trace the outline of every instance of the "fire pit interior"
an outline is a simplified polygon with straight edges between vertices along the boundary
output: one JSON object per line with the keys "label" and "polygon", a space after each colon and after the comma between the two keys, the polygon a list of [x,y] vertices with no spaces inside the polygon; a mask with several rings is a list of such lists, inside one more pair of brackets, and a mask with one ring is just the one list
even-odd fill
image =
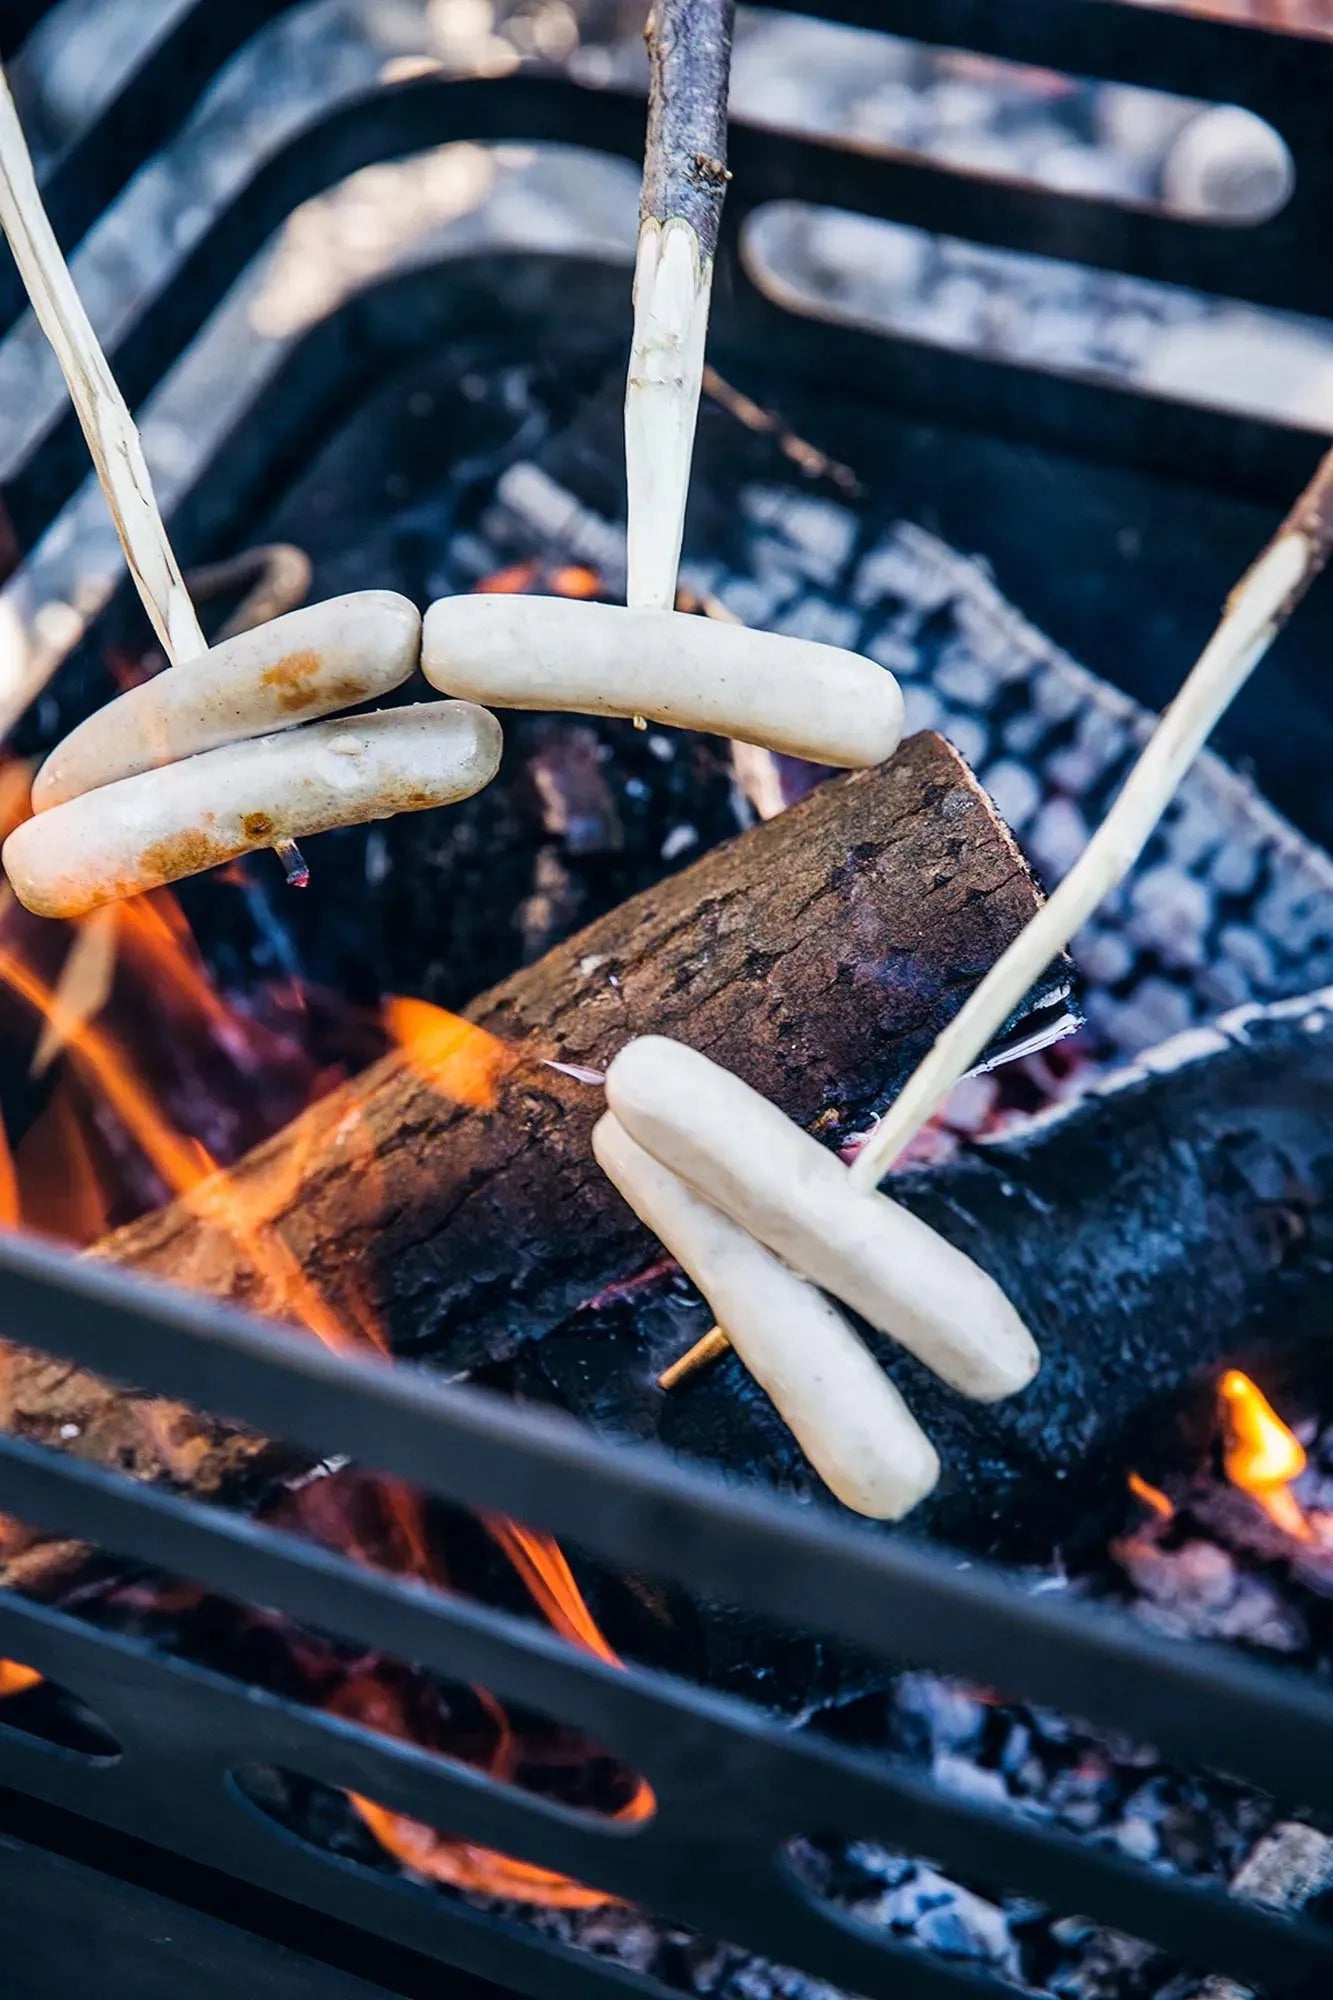
{"label": "fire pit interior", "polygon": [[[958,53],[952,82],[985,92],[1004,58],[1051,96],[1064,72],[1249,109],[1291,149],[1295,188],[1273,217],[1240,228],[797,130],[801,116],[736,118],[680,588],[688,609],[868,654],[901,680],[909,737],[883,771],[847,777],[709,736],[587,715],[507,713],[500,776],[462,804],[318,836],[300,894],[264,852],[68,924],[0,911],[4,1422],[0,1443],[0,1924],[9,1994],[452,1994],[782,1996],[1052,1994],[1064,2000],[1227,2000],[1323,1993],[1333,1966],[1333,1402],[1326,1353],[1333,1280],[1333,888],[1327,586],[1312,599],[1189,775],[1142,858],[910,1150],[894,1196],[997,1275],[1043,1347],[1043,1373],[1012,1403],[966,1404],[885,1339],[870,1337],[944,1461],[940,1486],[897,1528],[841,1510],[734,1354],[666,1393],[658,1378],[712,1323],[708,1307],[599,1177],[587,1145],[608,1060],[631,1034],[693,1035],[834,1146],[855,1143],[1038,901],[1067,874],[1217,613],[1319,455],[1317,430],[819,315],[758,275],[754,246],[773,204],[797,201],[1301,314],[1330,311],[1317,243],[1332,55],[1317,20],[1239,21],[1100,0],[808,11]],[[367,165],[442,145],[572,146],[637,161],[644,113],[628,14],[540,7],[485,22],[486,75],[407,56],[315,111],[166,247],[106,344],[161,462],[173,533],[209,638],[351,590],[624,598],[624,381],[631,243],[468,237],[342,289],[208,397],[231,281],[301,203]],[[105,549],[77,428],[39,380],[4,464],[5,832],[24,817],[34,763],[101,703],[161,665],[146,620]],[[321,10],[181,3],[42,173],[51,212],[71,249],[144,161],[163,172],[177,127],[235,49]],[[29,89],[62,7],[9,11],[0,50]],[[183,443],[170,372],[202,327],[177,376],[206,391]],[[0,343],[0,380],[24,363],[23,327]]]}

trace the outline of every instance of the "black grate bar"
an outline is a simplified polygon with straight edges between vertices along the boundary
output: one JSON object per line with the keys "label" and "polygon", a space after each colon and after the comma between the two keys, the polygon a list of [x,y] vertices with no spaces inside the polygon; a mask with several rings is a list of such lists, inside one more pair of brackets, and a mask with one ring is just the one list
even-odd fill
{"label": "black grate bar", "polygon": [[1147,1633],[1111,1612],[1033,1597],[983,1565],[959,1570],[949,1555],[898,1537],[859,1531],[771,1497],[739,1493],[647,1446],[615,1447],[555,1413],[517,1409],[485,1392],[436,1382],[424,1370],[336,1356],[311,1339],[20,1236],[0,1237],[0,1320],[10,1337],[210,1411],[224,1412],[321,1457],[336,1450],[443,1496],[538,1524],[629,1567],[640,1567],[871,1648],[1082,1715],[1104,1726],[1151,1740],[1185,1762],[1220,1763],[1278,1795],[1333,1807],[1333,1757],[1328,1757],[1333,1697],[1311,1680]]}
{"label": "black grate bar", "polygon": [[1311,1680],[1148,1633],[1108,1611],[1033,1597],[980,1564],[960,1571],[949,1555],[899,1538],[863,1532],[773,1498],[738,1493],[647,1446],[615,1447],[554,1413],[516,1409],[483,1391],[438,1383],[422,1370],[336,1356],[311,1339],[20,1236],[0,1236],[0,1323],[12,1338],[216,1413],[224,1413],[320,1457],[338,1451],[451,1499],[540,1525],[627,1567],[654,1571],[769,1614],[1079,1715],[1157,1745],[1182,1761],[1219,1765],[1282,1797],[1333,1808],[1333,1748],[1333,1696]]}
{"label": "black grate bar", "polygon": [[[304,1542],[12,1440],[0,1441],[0,1505],[29,1521],[165,1567],[231,1596],[263,1605],[581,1725],[645,1772],[660,1802],[652,1827],[629,1834],[521,1795],[486,1778],[256,1693],[229,1691],[253,1721],[248,1736],[212,1723],[193,1700],[177,1698],[187,1733],[200,1732],[222,1766],[244,1759],[279,1762],[537,1863],[558,1867],[701,1928],[733,1936],[736,1912],[710,1900],[734,1875],[739,1854],[768,1871],[780,1842],[798,1832],[828,1828],[923,1852],[965,1876],[1141,1933],[1174,1954],[1253,1980],[1277,1966],[1296,1974],[1333,1961],[1333,1932],[1294,1926],[1207,1890],[1164,1878],[975,1802],[955,1799],[910,1774],[790,1733],[749,1706],[639,1670],[618,1671],[566,1645],[542,1627],[367,1570]],[[123,1661],[134,1656],[207,1689],[230,1685],[178,1662],[159,1662],[136,1642],[117,1640],[118,1665],[73,1663],[73,1684],[94,1695],[115,1734],[141,1738],[141,1753],[160,1756],[161,1699],[142,1699],[126,1680]],[[59,1613],[0,1598],[0,1648],[63,1680],[71,1674],[59,1640],[96,1648],[109,1642]],[[819,1964],[828,1976],[860,1978],[848,1965]]]}
{"label": "black grate bar", "polygon": [[1030,0],[918,0],[762,0],[775,11],[813,15],[938,46],[972,51],[1028,65],[1200,99],[1241,104],[1283,128],[1300,128],[1316,137],[1324,133],[1308,84],[1310,58],[1322,59],[1329,42],[1308,30],[1221,19],[1186,9],[1176,0]]}
{"label": "black grate bar", "polygon": [[[171,13],[163,17],[150,44],[94,120],[73,136],[44,169],[40,181],[43,199],[59,242],[70,253],[139,168],[174,136],[213,77],[255,32],[295,0],[228,0],[226,5],[200,4],[200,0],[176,0]],[[0,267],[0,333],[8,329],[26,308],[26,297],[12,261],[6,256]],[[189,90],[181,90],[181,77],[189,78]],[[5,0],[6,13],[16,0]]]}
{"label": "black grate bar", "polygon": [[[1323,252],[1324,227],[1333,193],[1333,151],[1313,142],[1301,147],[1300,121],[1289,108],[1287,137],[1298,154],[1297,192],[1279,214],[1253,227],[1226,228],[983,178],[938,164],[799,137],[733,120],[730,143],[735,181],[724,217],[724,252],[735,267],[739,235],[747,215],[770,201],[792,198],[848,208],[1001,247],[1044,254],[1300,312],[1333,315],[1333,270]],[[641,153],[644,111],[640,97],[532,68],[498,79],[424,77],[371,88],[311,117],[263,160],[198,241],[165,270],[110,346],[111,360],[132,407],[142,402],[200,328],[235,278],[297,205],[362,167],[452,140],[577,143],[635,161]],[[32,420],[0,478],[18,544],[31,548],[86,475],[86,454],[63,396],[54,395]],[[1283,81],[1320,118],[1333,90],[1333,44],[1255,36],[1256,44],[1279,43]],[[1084,18],[1126,13],[1145,23],[1171,19],[1111,0],[1059,0],[1058,13]],[[1219,24],[1197,20],[1176,25],[1209,35]]]}

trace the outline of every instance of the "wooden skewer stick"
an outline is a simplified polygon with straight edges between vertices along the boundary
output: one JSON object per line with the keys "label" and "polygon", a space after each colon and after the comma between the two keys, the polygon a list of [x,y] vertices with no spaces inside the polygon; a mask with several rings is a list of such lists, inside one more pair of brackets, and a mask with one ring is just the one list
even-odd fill
{"label": "wooden skewer stick", "polygon": [[[0,69],[0,220],[36,317],[58,360],[140,599],[171,666],[203,657],[209,649],[178,565],[155,496],[138,431],[82,303],[43,205],[17,110],[4,75]],[[276,848],[292,882],[303,882],[308,874],[297,846],[286,840]]]}
{"label": "wooden skewer stick", "polygon": [[[1129,872],[1212,729],[1255,669],[1325,564],[1333,544],[1333,450],[1327,454],[1276,534],[1230,595],[1220,624],[1172,703],[1166,709],[1112,807],[1062,884],[1031,918],[930,1049],[851,1166],[851,1179],[861,1188],[874,1188],[972,1065],[1042,971]],[[674,1387],[730,1345],[716,1328],[659,1377],[662,1388]]]}
{"label": "wooden skewer stick", "polygon": [[726,136],[734,0],[656,0],[645,31],[651,67],[648,121],[634,287],[634,327],[625,406],[628,520],[627,603],[634,608],[670,609],[674,601],[699,400],[715,249],[727,181]]}

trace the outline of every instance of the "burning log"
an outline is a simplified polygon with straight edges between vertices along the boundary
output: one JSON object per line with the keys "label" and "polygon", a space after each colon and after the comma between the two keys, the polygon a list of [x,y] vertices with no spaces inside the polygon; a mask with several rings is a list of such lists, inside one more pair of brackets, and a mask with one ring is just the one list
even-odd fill
{"label": "burning log", "polygon": [[[938,736],[918,735],[883,768],[839,779],[631,902],[480,998],[442,1044],[391,1057],[248,1156],[233,1173],[105,1240],[100,1251],[114,1260],[274,1316],[311,1322],[310,1296],[321,1302],[317,1331],[341,1324],[456,1372],[496,1366],[646,1261],[655,1248],[595,1164],[589,1140],[604,1099],[589,1081],[634,1034],[652,1027],[710,1049],[793,1117],[834,1141],[850,1136],[882,1107],[965,993],[1031,915],[1039,896],[1008,833],[960,759]],[[191,1418],[158,1410],[148,1430],[128,1446],[106,1387],[20,1355],[7,1381],[14,1423],[57,1445],[64,1426],[78,1427],[77,1448],[99,1456],[103,1436],[114,1439],[117,1463],[217,1490],[233,1473]],[[1053,1006],[1067,986],[1060,967],[1033,999]]]}
{"label": "burning log", "polygon": [[[1037,905],[1039,895],[1006,829],[956,753],[931,734],[916,737],[882,769],[831,782],[780,819],[757,827],[630,902],[477,1000],[466,1012],[473,1029],[412,1060],[391,1057],[242,1161],[227,1185],[248,1214],[261,1218],[334,1310],[361,1322],[369,1305],[390,1347],[462,1371],[494,1361],[645,1260],[652,1247],[595,1168],[589,1138],[604,1101],[591,1084],[623,1043],[650,1026],[725,1056],[738,1073],[828,1140],[852,1135],[896,1092],[917,1051]],[[106,1256],[281,1317],[290,1305],[228,1224],[191,1200],[130,1226],[103,1244]],[[1062,966],[1034,998],[1043,1005],[1067,989]]]}

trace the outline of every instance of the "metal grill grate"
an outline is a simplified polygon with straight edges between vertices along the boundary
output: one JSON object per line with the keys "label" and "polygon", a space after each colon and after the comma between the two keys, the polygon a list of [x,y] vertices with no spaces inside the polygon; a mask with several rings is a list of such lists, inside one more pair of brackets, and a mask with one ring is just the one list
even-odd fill
{"label": "metal grill grate", "polygon": [[[730,148],[734,174],[718,255],[724,332],[759,355],[780,340],[788,372],[910,407],[1130,464],[1181,469],[1281,501],[1300,485],[1315,441],[1302,433],[1107,386],[1041,377],[1041,395],[1032,394],[1033,371],[808,319],[787,310],[756,287],[738,248],[748,216],[785,197],[882,216],[985,244],[1046,255],[1292,311],[1333,317],[1333,277],[1323,244],[1333,180],[1325,111],[1333,85],[1333,43],[1106,0],[833,0],[801,7],[783,8],[1091,77],[1242,105],[1268,121],[1288,144],[1297,172],[1291,199],[1267,221],[1231,227],[989,178],[878,148],[867,150],[734,122]],[[110,359],[133,407],[156,385],[250,259],[296,206],[362,167],[452,140],[570,142],[635,161],[642,150],[643,106],[637,95],[575,83],[560,71],[531,66],[499,79],[420,77],[368,89],[311,120],[271,151],[196,243],[179,257],[110,341]],[[223,8],[180,0],[156,43],[95,124],[52,163],[43,184],[62,243],[72,249],[105,203],[178,125],[190,105],[181,74],[200,92],[255,26],[285,11],[292,0],[240,0]],[[33,421],[20,461],[0,468],[0,483],[17,547],[30,549],[86,474],[86,457],[73,415],[58,396]],[[8,262],[0,273],[0,334],[22,311],[22,291]]]}
{"label": "metal grill grate", "polygon": [[[992,1981],[846,1923],[814,1901],[781,1862],[782,1841],[808,1831],[860,1834],[932,1856],[949,1870],[1133,1932],[1189,1963],[1283,1991],[1329,1975],[1333,1933],[1159,1874],[779,1727],[755,1708],[635,1669],[619,1673],[521,1620],[379,1576],[281,1534],[0,1437],[0,1508],[51,1531],[73,1535],[558,1715],[596,1735],[647,1776],[659,1800],[655,1819],[632,1828],[598,1825],[468,1771],[13,1598],[0,1598],[0,1648],[92,1700],[124,1748],[119,1761],[92,1765],[0,1726],[0,1781],[25,1795],[434,1960],[536,1995],[666,1992],[652,1981],[544,1940],[521,1925],[315,1852],[260,1820],[228,1775],[244,1763],[272,1762],[582,1879],[686,1924],[871,1995],[958,1996],[998,1990]],[[1153,1741],[1181,1762],[1217,1765],[1284,1798],[1333,1811],[1333,1697],[1296,1677],[1152,1638],[1107,1614],[1029,1597],[1003,1578],[687,1474],[648,1450],[618,1451],[569,1426],[405,1370],[339,1360],[309,1342],[14,1240],[0,1248],[0,1323],[8,1338],[238,1419],[324,1455],[339,1451],[447,1497],[546,1527],[606,1558],[863,1645],[879,1656],[966,1677]],[[1138,469],[1178,469],[1278,505],[1296,488],[1318,446],[1311,434],[799,318],[757,289],[738,250],[747,214],[790,196],[1333,318],[1333,276],[1323,250],[1333,171],[1327,136],[1333,45],[1096,0],[832,0],[816,10],[843,21],[1103,78],[1245,104],[1281,132],[1297,164],[1296,194],[1272,220],[1240,231],[989,181],[918,161],[741,126],[735,132],[717,321],[731,348],[759,355],[778,345],[791,376]],[[267,160],[116,336],[111,358],[135,405],[157,384],[244,265],[297,203],[366,164],[452,139],[569,140],[634,159],[642,141],[640,101],[528,69],[501,79],[385,84],[309,124]],[[159,41],[96,124],[51,167],[47,195],[67,247],[178,123],[196,93],[280,0],[179,0]],[[18,548],[31,548],[86,475],[84,450],[69,413],[53,403],[0,481]],[[333,364],[273,384],[291,438],[308,403],[332,392]],[[0,273],[0,330],[20,306],[9,266]],[[11,37],[45,10],[31,1],[8,14]],[[464,286],[435,307],[443,322],[467,308]]]}
{"label": "metal grill grate", "polygon": [[[1333,1968],[1333,1933],[1155,1873],[780,1727],[750,1706],[634,1669],[618,1672],[521,1620],[370,1572],[277,1532],[0,1438],[0,1507],[55,1532],[81,1537],[565,1718],[607,1743],[644,1773],[659,1798],[656,1817],[632,1829],[594,1824],[481,1776],[88,1628],[60,1611],[0,1598],[0,1647],[93,1700],[124,1748],[118,1763],[89,1766],[0,1728],[0,1779],[37,1797],[307,1903],[414,1949],[539,1994],[666,1991],[621,1969],[570,1954],[484,1913],[320,1856],[262,1824],[237,1795],[227,1774],[246,1762],[273,1762],[585,1880],[662,1914],[867,1993],[950,2000],[994,1984],[840,1921],[809,1898],[781,1864],[780,1843],[803,1831],[836,1829],[934,1855],[945,1867],[1131,1931],[1186,1961],[1253,1983],[1291,1982]],[[339,1359],[311,1342],[22,1241],[0,1251],[0,1320],[12,1338],[206,1409],[219,1409],[317,1452],[337,1451],[453,1499],[541,1525],[605,1557],[861,1644],[899,1664],[927,1664],[1152,1740],[1181,1762],[1213,1762],[1285,1799],[1333,1809],[1333,1697],[1299,1678],[1153,1638],[1111,1616],[1030,1597],[1002,1578],[686,1474],[650,1450],[617,1451],[567,1424],[407,1370]]]}

